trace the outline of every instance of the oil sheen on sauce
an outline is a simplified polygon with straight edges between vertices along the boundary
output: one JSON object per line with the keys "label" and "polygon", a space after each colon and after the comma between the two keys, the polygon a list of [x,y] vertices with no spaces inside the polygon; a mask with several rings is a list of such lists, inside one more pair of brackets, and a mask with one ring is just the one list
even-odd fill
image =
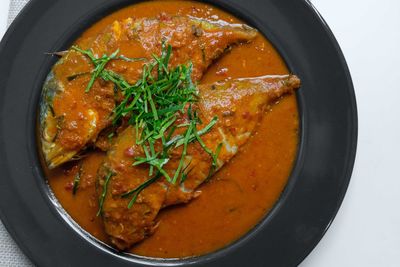
{"label": "oil sheen on sauce", "polygon": [[[237,240],[248,232],[264,217],[277,201],[287,182],[297,153],[299,123],[296,96],[286,96],[268,110],[259,125],[256,133],[235,158],[217,173],[210,182],[201,187],[202,194],[196,199],[185,205],[175,206],[162,211],[159,216],[159,228],[152,236],[133,247],[130,252],[138,255],[163,258],[179,258],[205,254],[222,248]],[[92,152],[80,162],[69,163],[47,173],[48,181],[55,195],[63,207],[79,225],[98,239],[107,243],[107,237],[103,230],[101,218],[96,216],[98,209],[98,198],[95,191],[96,172],[104,157],[103,152]],[[234,48],[211,66],[200,83],[214,82],[227,78],[237,78],[288,73],[285,63],[269,42],[260,34],[252,43],[239,46]],[[220,19],[233,23],[242,22],[236,18],[210,5],[188,1],[147,1],[120,10],[106,17],[84,32],[81,38],[93,37],[106,26],[114,21],[131,17],[139,18],[146,17],[154,17],[162,13],[174,15],[189,15],[213,20]],[[79,189],[75,195],[72,194],[74,177],[81,166],[83,170]]]}

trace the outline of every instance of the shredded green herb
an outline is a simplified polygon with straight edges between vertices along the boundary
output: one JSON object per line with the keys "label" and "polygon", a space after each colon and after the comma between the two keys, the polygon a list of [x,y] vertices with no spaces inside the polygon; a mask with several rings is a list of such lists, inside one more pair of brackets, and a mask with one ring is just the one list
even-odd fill
{"label": "shredded green herb", "polygon": [[111,179],[111,177],[115,175],[116,174],[111,171],[109,171],[104,181],[102,193],[100,197],[99,204],[99,209],[96,216],[98,216],[102,213],[104,201],[107,193],[108,187],[108,185]]}
{"label": "shredded green herb", "polygon": [[80,164],[79,169],[77,173],[74,178],[73,185],[73,187],[72,192],[74,196],[76,194],[79,187],[81,177],[83,170],[83,164]]}
{"label": "shredded green herb", "polygon": [[136,201],[137,198],[142,191],[151,184],[158,180],[161,176],[161,173],[159,172],[153,177],[149,179],[142,184],[136,188],[128,192],[123,194],[122,197],[125,198],[132,196],[132,198],[129,203],[128,206],[129,210],[131,208]]}
{"label": "shredded green herb", "polygon": [[89,92],[93,85],[96,79],[101,76],[108,62],[115,59],[120,59],[131,62],[145,60],[144,58],[128,58],[122,55],[118,56],[119,50],[118,48],[114,53],[113,53],[109,56],[105,55],[105,54],[100,58],[96,58],[93,53],[91,49],[87,50],[83,50],[77,46],[72,46],[72,49],[85,55],[91,60],[94,66],[94,70],[92,71],[92,75],[90,80],[85,90],[86,93]]}
{"label": "shredded green herb", "polygon": [[[175,67],[170,67],[169,63],[172,53],[172,46],[162,43],[161,56],[152,55],[152,60],[143,65],[142,77],[134,84],[130,84],[120,75],[105,68],[108,62],[115,59],[130,61],[145,60],[141,58],[131,59],[118,55],[119,49],[109,56],[104,55],[100,58],[96,58],[91,50],[83,50],[76,46],[72,48],[88,57],[94,66],[91,79],[86,89],[87,93],[97,78],[114,83],[116,87],[122,92],[123,98],[113,111],[113,124],[117,125],[123,118],[128,119],[130,125],[135,126],[136,142],[143,149],[144,157],[136,157],[133,166],[145,164],[149,165],[149,179],[134,189],[121,196],[124,197],[132,196],[129,208],[134,204],[139,194],[147,187],[163,176],[169,183],[176,184],[179,180],[182,184],[188,176],[190,163],[185,166],[185,161],[188,144],[198,141],[201,146],[211,157],[213,161],[210,171],[210,175],[216,170],[218,154],[221,149],[220,144],[214,154],[202,141],[201,136],[209,132],[219,119],[215,116],[207,125],[201,128],[202,123],[197,114],[194,104],[198,102],[198,91],[191,78],[193,65],[189,61],[187,65],[182,64]],[[171,150],[183,146],[178,168],[172,176],[163,167],[169,162]],[[187,113],[188,122],[176,126],[176,120]],[[174,134],[179,127],[181,134]]]}

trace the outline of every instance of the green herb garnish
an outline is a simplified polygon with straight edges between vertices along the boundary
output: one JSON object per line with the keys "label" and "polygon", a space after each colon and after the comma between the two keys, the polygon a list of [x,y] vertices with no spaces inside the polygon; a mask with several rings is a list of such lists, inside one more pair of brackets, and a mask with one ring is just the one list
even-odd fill
{"label": "green herb garnish", "polygon": [[153,177],[149,179],[140,185],[136,188],[128,192],[123,194],[121,197],[126,198],[132,196],[132,198],[128,205],[129,210],[130,209],[136,201],[137,198],[140,193],[148,186],[156,181],[162,176],[160,172]]}
{"label": "green herb garnish", "polygon": [[[109,61],[114,59],[131,60],[122,56],[118,56],[119,50],[115,51],[111,56],[104,55],[100,58],[96,58],[91,50],[83,50],[74,45],[73,49],[87,56],[94,66],[91,79],[87,87],[86,92],[93,86],[94,81],[98,78],[114,83],[123,95],[123,99],[113,111],[113,124],[117,125],[124,117],[136,130],[136,144],[142,148],[145,157],[136,157],[133,166],[145,164],[149,165],[149,179],[134,189],[122,195],[122,197],[132,197],[128,207],[132,207],[140,193],[151,184],[163,176],[171,184],[181,183],[185,181],[190,170],[188,168],[190,163],[185,166],[185,161],[188,145],[197,141],[201,146],[211,157],[213,161],[210,171],[210,175],[216,170],[218,156],[221,146],[219,145],[215,153],[208,149],[200,137],[209,132],[217,122],[218,118],[214,118],[203,128],[199,127],[202,123],[194,106],[198,101],[198,91],[191,78],[193,63],[179,65],[173,68],[168,65],[172,54],[172,46],[163,44],[161,56],[152,55],[152,60],[143,65],[142,77],[134,84],[130,84],[120,75],[105,68]],[[175,172],[171,175],[163,168],[170,160],[170,151],[182,147],[182,152],[178,166]],[[187,115],[187,121],[176,126],[176,120]],[[178,128],[182,134],[173,135]]]}
{"label": "green herb garnish", "polygon": [[106,196],[108,188],[108,185],[110,181],[111,177],[115,175],[116,174],[110,171],[109,172],[105,178],[103,186],[102,194],[101,194],[99,202],[99,209],[96,216],[99,216],[102,212],[103,208],[104,200]]}
{"label": "green herb garnish", "polygon": [[96,79],[101,76],[105,68],[105,67],[109,61],[117,59],[121,59],[129,62],[145,60],[144,58],[135,58],[131,59],[121,55],[119,56],[118,57],[119,49],[118,49],[113,53],[109,56],[104,54],[101,58],[96,58],[93,53],[91,49],[87,50],[83,50],[77,46],[72,46],[72,49],[76,51],[81,53],[86,56],[90,59],[94,66],[94,70],[92,71],[92,75],[90,80],[85,90],[86,93],[89,92],[93,85]]}
{"label": "green herb garnish", "polygon": [[79,167],[79,169],[77,173],[74,178],[73,184],[73,188],[72,191],[73,195],[75,195],[79,187],[81,177],[83,170],[83,164],[81,163]]}

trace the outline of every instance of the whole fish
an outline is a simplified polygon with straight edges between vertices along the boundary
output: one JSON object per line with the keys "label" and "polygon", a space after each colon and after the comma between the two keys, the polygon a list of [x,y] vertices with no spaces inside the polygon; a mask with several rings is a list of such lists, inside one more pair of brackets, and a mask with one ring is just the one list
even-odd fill
{"label": "whole fish", "polygon": [[[149,173],[148,166],[143,165],[133,166],[135,157],[143,157],[143,150],[136,142],[135,127],[129,126],[115,139],[112,147],[107,154],[107,158],[98,173],[98,193],[100,197],[104,196],[102,214],[106,233],[110,236],[112,244],[119,249],[123,250],[144,239],[153,233],[157,227],[157,215],[163,207],[181,203],[186,203],[200,194],[199,186],[234,157],[255,131],[256,127],[269,105],[274,104],[280,97],[292,93],[300,87],[300,80],[294,75],[268,76],[252,78],[228,80],[211,84],[198,86],[199,94],[199,101],[196,108],[200,119],[205,126],[217,116],[218,120],[211,130],[201,137],[206,147],[212,151],[216,151],[220,146],[220,152],[215,162],[211,155],[205,151],[199,142],[192,142],[187,147],[187,153],[184,159],[184,167],[187,177],[183,182],[173,185],[163,178],[156,180],[146,187],[138,196],[134,205],[128,209],[130,198],[125,198],[121,196],[149,180]],[[167,173],[172,177],[178,167],[183,149],[172,150],[169,161],[164,167]],[[184,123],[186,118],[182,115]]]}

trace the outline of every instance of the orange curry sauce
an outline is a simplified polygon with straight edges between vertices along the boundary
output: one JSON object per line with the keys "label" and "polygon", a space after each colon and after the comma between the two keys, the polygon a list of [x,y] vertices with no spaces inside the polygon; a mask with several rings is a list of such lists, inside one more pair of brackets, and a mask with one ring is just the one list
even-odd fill
{"label": "orange curry sauce", "polygon": [[[296,97],[292,95],[283,98],[266,113],[255,134],[235,158],[221,169],[210,182],[201,187],[202,194],[188,204],[171,207],[161,211],[158,217],[160,225],[153,235],[132,248],[130,252],[139,255],[164,258],[176,258],[200,255],[220,249],[238,239],[254,227],[274,205],[284,188],[290,175],[297,151],[299,121]],[[101,218],[96,216],[98,209],[98,198],[95,191],[96,172],[104,156],[103,152],[92,152],[80,162],[68,163],[52,171],[47,171],[48,181],[55,195],[63,207],[78,224],[94,236],[107,243],[107,237],[103,230]],[[252,43],[235,47],[209,68],[201,83],[210,83],[230,77],[234,78],[251,77],[272,74],[287,74],[288,70],[279,54],[260,33]],[[140,18],[145,17],[154,17],[162,13],[173,15],[189,15],[213,20],[221,19],[231,23],[240,23],[238,19],[210,5],[188,1],[146,1],[120,10],[104,18],[85,32],[81,38],[85,38],[96,35],[107,25],[116,20],[121,20],[130,17]],[[84,166],[79,189],[75,195],[72,194],[73,181],[80,164]]]}

